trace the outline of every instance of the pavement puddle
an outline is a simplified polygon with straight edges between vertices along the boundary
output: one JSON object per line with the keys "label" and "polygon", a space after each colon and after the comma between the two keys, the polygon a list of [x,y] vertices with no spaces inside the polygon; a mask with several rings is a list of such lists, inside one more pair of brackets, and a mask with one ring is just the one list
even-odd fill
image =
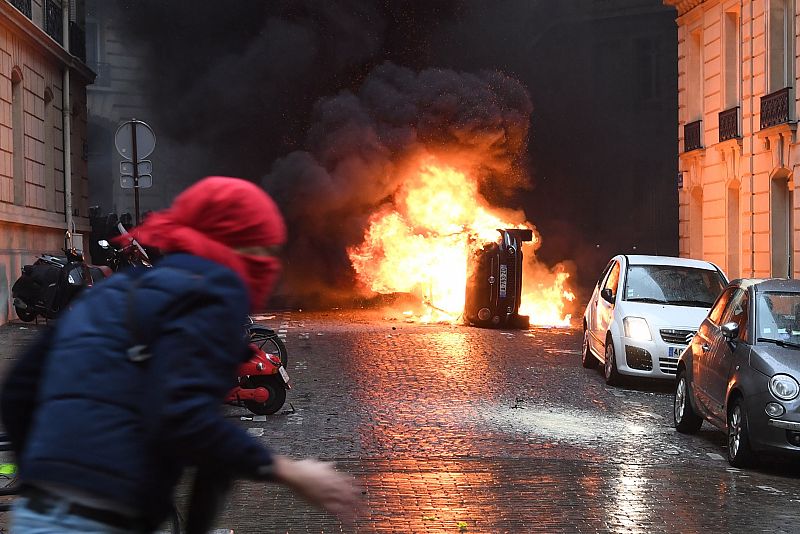
{"label": "pavement puddle", "polygon": [[511,409],[498,407],[486,413],[489,422],[502,428],[510,427],[516,432],[520,431],[555,441],[572,443],[581,442],[585,444],[610,441],[630,440],[630,436],[652,434],[651,425],[621,420],[615,415],[602,415],[586,410],[567,409],[560,407]]}

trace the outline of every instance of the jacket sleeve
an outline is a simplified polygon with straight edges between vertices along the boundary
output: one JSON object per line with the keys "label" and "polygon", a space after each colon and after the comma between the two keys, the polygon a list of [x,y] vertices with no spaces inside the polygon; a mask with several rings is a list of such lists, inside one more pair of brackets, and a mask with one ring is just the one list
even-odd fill
{"label": "jacket sleeve", "polygon": [[219,298],[195,302],[189,310],[174,318],[166,320],[152,345],[151,378],[147,397],[159,419],[157,431],[159,445],[165,446],[170,455],[196,465],[210,463],[238,477],[256,478],[258,469],[272,463],[270,452],[242,429],[222,417],[221,404],[227,391],[233,386],[236,371],[243,358],[245,346],[242,325],[235,319],[240,315]]}
{"label": "jacket sleeve", "polygon": [[0,395],[0,408],[3,426],[12,444],[15,454],[20,455],[29,432],[33,416],[36,409],[36,400],[42,373],[55,330],[49,327],[36,338],[36,340],[19,357],[5,377]]}

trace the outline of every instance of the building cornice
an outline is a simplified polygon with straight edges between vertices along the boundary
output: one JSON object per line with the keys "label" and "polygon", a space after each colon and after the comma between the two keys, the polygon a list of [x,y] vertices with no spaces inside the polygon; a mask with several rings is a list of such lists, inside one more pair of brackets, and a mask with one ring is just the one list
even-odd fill
{"label": "building cornice", "polygon": [[676,8],[678,12],[678,16],[682,16],[692,9],[703,3],[704,0],[663,0],[664,5],[672,6]]}
{"label": "building cornice", "polygon": [[6,26],[16,34],[24,38],[51,59],[69,68],[89,84],[93,83],[96,75],[81,60],[67,52],[63,47],[12,5],[4,0],[0,0],[0,23]]}

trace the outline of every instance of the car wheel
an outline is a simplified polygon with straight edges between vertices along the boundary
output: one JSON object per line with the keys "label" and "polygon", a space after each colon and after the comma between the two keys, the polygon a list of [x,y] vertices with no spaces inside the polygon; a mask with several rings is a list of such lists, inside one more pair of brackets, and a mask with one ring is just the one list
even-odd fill
{"label": "car wheel", "polygon": [[606,383],[613,386],[619,385],[621,378],[617,368],[617,366],[614,345],[611,336],[608,336],[605,347],[605,352],[604,375]]}
{"label": "car wheel", "polygon": [[727,430],[728,440],[727,454],[730,465],[734,467],[747,467],[754,463],[754,455],[750,445],[749,434],[742,398],[735,398],[728,412]]}
{"label": "car wheel", "polygon": [[699,431],[702,425],[703,419],[694,411],[691,401],[691,393],[686,371],[682,370],[678,378],[676,388],[674,399],[674,408],[673,413],[674,427],[678,432],[686,434],[693,434]]}
{"label": "car wheel", "polygon": [[592,353],[590,347],[589,338],[590,334],[588,329],[584,328],[583,346],[582,355],[582,366],[585,368],[592,369],[596,368],[599,362],[596,358]]}

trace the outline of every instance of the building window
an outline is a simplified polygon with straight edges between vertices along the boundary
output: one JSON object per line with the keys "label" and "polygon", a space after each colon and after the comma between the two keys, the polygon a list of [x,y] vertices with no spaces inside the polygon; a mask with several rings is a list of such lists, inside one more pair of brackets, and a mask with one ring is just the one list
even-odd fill
{"label": "building window", "polygon": [[792,193],[788,185],[788,177],[786,173],[780,173],[770,181],[771,250],[771,276],[784,278],[791,276],[793,250],[791,244],[791,230],[793,226],[792,217]]}
{"label": "building window", "polygon": [[727,190],[727,272],[730,279],[734,279],[740,277],[740,186],[739,182],[734,180],[729,186]]}
{"label": "building window", "polygon": [[703,191],[701,187],[695,187],[692,191],[690,197],[689,228],[689,254],[691,258],[703,259]]}
{"label": "building window", "polygon": [[703,109],[703,36],[701,28],[690,32],[687,42],[686,67],[686,113],[685,122],[691,122],[702,119]]}
{"label": "building window", "polygon": [[637,89],[640,96],[640,100],[646,102],[658,99],[661,95],[661,84],[659,84],[659,41],[652,38],[640,38],[635,41],[636,70],[638,85]]}
{"label": "building window", "polygon": [[730,109],[738,106],[739,102],[740,71],[739,44],[740,41],[739,16],[738,12],[726,12],[723,16],[724,60],[724,97],[725,109]]}
{"label": "building window", "polygon": [[795,55],[788,52],[793,50],[793,0],[769,0],[768,27],[769,52],[768,71],[768,93],[791,86],[792,72],[791,61]]}
{"label": "building window", "polygon": [[44,26],[45,32],[59,44],[63,44],[63,12],[61,0],[44,0]]}
{"label": "building window", "polygon": [[12,136],[14,203],[18,205],[25,205],[25,164],[24,143],[25,139],[24,124],[24,111],[23,107],[24,97],[24,91],[21,72],[18,68],[14,68],[11,73],[12,93]]}

